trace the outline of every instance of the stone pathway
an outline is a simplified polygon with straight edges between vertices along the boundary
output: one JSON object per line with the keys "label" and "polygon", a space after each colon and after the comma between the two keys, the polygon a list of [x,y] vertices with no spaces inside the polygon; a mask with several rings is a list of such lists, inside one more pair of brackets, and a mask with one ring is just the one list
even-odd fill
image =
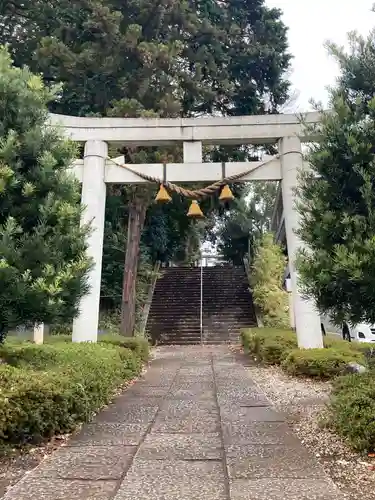
{"label": "stone pathway", "polygon": [[340,496],[336,487],[289,429],[282,416],[274,411],[244,368],[227,347],[219,346],[159,347],[155,359],[144,377],[131,387],[111,405],[102,412],[64,447],[43,462],[31,473],[26,476],[5,495],[5,500],[241,500],[338,500]]}

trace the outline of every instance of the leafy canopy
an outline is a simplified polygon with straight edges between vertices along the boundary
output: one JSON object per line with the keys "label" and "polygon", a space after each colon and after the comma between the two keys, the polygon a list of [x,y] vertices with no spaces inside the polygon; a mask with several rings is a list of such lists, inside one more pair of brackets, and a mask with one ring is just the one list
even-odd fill
{"label": "leafy canopy", "polygon": [[76,152],[73,144],[60,138],[55,130],[45,127],[48,102],[55,98],[58,89],[47,89],[40,78],[28,70],[14,68],[6,48],[0,48],[0,284],[0,336],[4,336],[6,331],[21,324],[52,322],[61,318],[72,318],[77,312],[78,300],[87,289],[85,278],[90,265],[85,255],[85,239],[87,228],[80,228],[80,200],[79,187],[67,171]]}
{"label": "leafy canopy", "polygon": [[324,314],[330,314],[338,324],[345,319],[355,323],[362,321],[375,322],[375,156],[375,31],[367,39],[351,34],[351,49],[347,54],[333,44],[329,47],[341,66],[341,76],[337,86],[331,90],[330,113],[322,113],[322,121],[315,131],[320,135],[319,143],[312,145],[308,157],[312,170],[304,174],[301,180],[300,199],[301,228],[299,234],[308,249],[302,250],[299,259],[299,269],[303,282],[303,289],[306,294],[315,298],[318,307]]}

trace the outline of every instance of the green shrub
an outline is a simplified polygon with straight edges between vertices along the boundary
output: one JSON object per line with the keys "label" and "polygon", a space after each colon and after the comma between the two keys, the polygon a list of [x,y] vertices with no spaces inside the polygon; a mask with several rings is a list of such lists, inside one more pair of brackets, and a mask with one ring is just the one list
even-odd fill
{"label": "green shrub", "polygon": [[283,359],[288,355],[289,351],[297,347],[297,339],[295,333],[290,330],[259,328],[254,328],[256,329],[244,330],[241,335],[243,344],[246,351],[250,353],[259,360],[267,364],[280,364]]}
{"label": "green shrub", "polygon": [[296,333],[290,330],[258,328],[243,330],[241,334],[241,340],[245,351],[261,362],[272,365],[280,364],[287,373],[297,376],[304,376],[327,379],[343,374],[348,363],[352,361],[364,364],[365,360],[363,344],[347,342],[338,338],[330,337],[325,339],[326,348],[304,350],[298,349]]}
{"label": "green shrub", "polygon": [[112,344],[118,346],[124,347],[130,349],[136,353],[140,357],[143,362],[147,362],[149,355],[149,344],[147,339],[143,337],[125,337],[118,335],[107,335],[100,337],[100,343],[108,344]]}
{"label": "green shrub", "polygon": [[334,383],[334,387],[332,397],[329,406],[329,426],[340,435],[348,440],[352,447],[358,451],[375,452],[375,381],[374,374],[370,372],[362,375],[356,374],[338,378]]}
{"label": "green shrub", "polygon": [[297,376],[304,376],[323,379],[329,379],[344,373],[347,364],[352,361],[361,361],[362,357],[360,353],[351,352],[344,350],[340,351],[335,348],[327,348],[323,349],[295,349],[290,352],[282,362],[282,368],[289,374]]}
{"label": "green shrub", "polygon": [[63,336],[63,335],[67,336],[72,334],[72,327],[73,329],[72,322],[68,323],[55,323],[51,325],[49,325],[49,333],[51,336],[55,336],[55,335],[59,336]]}
{"label": "green shrub", "polygon": [[251,281],[253,292],[254,305],[259,308],[264,326],[271,328],[287,328],[289,325],[289,306],[288,293],[282,288],[286,261],[281,246],[275,243],[273,235],[271,233],[263,235],[256,248],[251,274]]}
{"label": "green shrub", "polygon": [[331,335],[327,335],[324,339],[324,346],[328,348],[334,348],[341,351],[355,352],[360,353],[366,352],[369,348],[373,348],[375,346],[371,343],[349,342],[344,340],[338,336]]}
{"label": "green shrub", "polygon": [[0,365],[0,382],[2,390],[0,392],[0,444],[21,445],[30,442],[37,442],[56,434],[73,431],[78,423],[88,420],[93,412],[99,409],[110,400],[116,388],[139,373],[142,363],[136,348],[130,349],[108,343],[89,344],[57,343],[49,345],[37,346],[27,343],[16,346],[1,346],[1,358],[9,364]]}

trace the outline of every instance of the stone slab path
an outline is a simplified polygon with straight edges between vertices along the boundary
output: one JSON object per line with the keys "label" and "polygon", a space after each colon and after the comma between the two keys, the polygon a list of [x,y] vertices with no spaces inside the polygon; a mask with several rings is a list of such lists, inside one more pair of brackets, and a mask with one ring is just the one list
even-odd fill
{"label": "stone slab path", "polygon": [[81,432],[72,438],[66,447],[61,448],[13,487],[5,496],[5,500],[243,500],[338,500],[340,495],[336,487],[289,429],[282,416],[274,410],[244,368],[226,346],[206,346],[157,348],[156,357],[146,374],[97,416],[93,422],[84,426]]}

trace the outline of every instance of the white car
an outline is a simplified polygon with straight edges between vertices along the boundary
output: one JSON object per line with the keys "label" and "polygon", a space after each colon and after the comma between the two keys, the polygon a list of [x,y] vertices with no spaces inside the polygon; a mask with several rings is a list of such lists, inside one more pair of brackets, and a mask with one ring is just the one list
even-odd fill
{"label": "white car", "polygon": [[345,322],[342,329],[342,336],[344,340],[352,341],[356,341],[364,343],[375,343],[375,325],[365,323],[361,323],[356,325],[351,325]]}
{"label": "white car", "polygon": [[375,343],[375,326],[367,323],[360,323],[356,325],[352,325],[348,323],[344,323],[341,328],[334,325],[329,321],[329,318],[321,316],[321,326],[323,335],[326,335],[326,333],[335,333],[338,335],[342,336],[343,339],[349,341],[349,342],[354,341],[365,343]]}

